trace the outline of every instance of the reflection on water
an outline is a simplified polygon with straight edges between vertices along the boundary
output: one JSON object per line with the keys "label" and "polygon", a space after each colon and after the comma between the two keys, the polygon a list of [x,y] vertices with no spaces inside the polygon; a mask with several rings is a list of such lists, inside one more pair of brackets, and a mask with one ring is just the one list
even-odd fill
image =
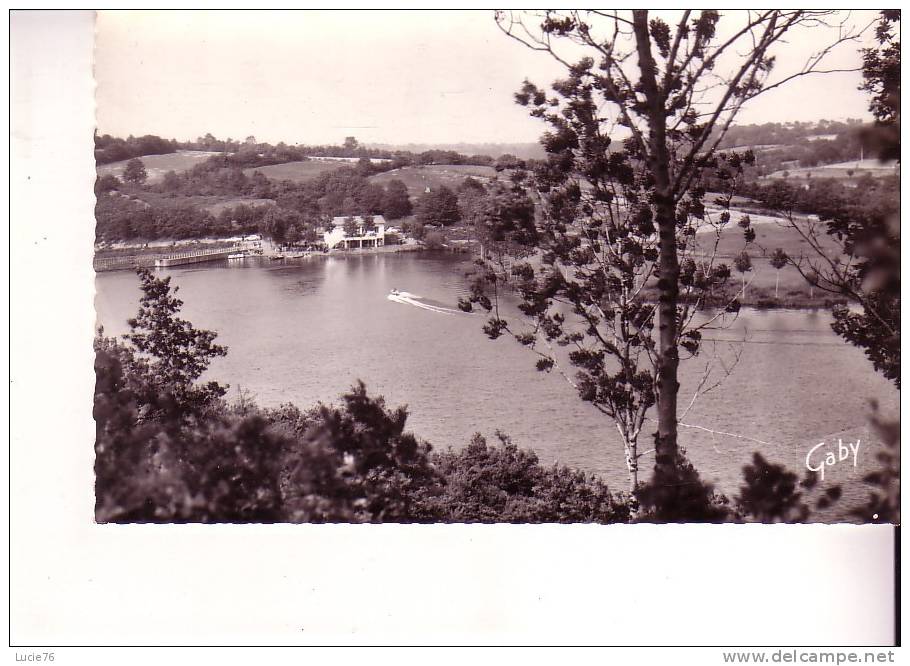
{"label": "reflection on water", "polygon": [[[460,314],[456,302],[469,291],[463,274],[470,264],[457,256],[422,253],[312,258],[293,263],[252,260],[166,270],[185,303],[183,315],[199,327],[216,330],[230,353],[213,364],[209,376],[231,385],[230,396],[242,388],[266,406],[291,401],[303,407],[334,400],[358,379],[363,379],[372,393],[382,393],[390,405],[408,404],[411,430],[440,448],[464,446],[476,430],[491,435],[497,428],[511,435],[518,445],[535,449],[543,463],[558,462],[596,472],[616,489],[626,489],[626,472],[615,428],[590,406],[581,402],[561,375],[537,373],[531,354],[508,338],[490,342],[481,331],[483,316]],[[897,392],[873,370],[861,352],[840,341],[831,331],[826,312],[743,310],[729,328],[705,331],[704,354],[683,364],[680,404],[687,424],[739,436],[715,434],[693,427],[682,427],[681,440],[701,475],[730,495],[739,488],[742,467],[758,449],[770,460],[801,471],[808,450],[822,441],[862,441],[856,470],[846,464],[828,471],[828,479],[847,484],[842,507],[867,495],[858,480],[873,467],[877,438],[866,424],[868,398],[877,398],[888,414],[897,414]],[[97,275],[96,312],[108,335],[126,332],[126,319],[136,312],[139,290],[135,274],[111,271]],[[709,359],[715,358],[710,383],[728,374],[720,385],[689,403]],[[426,309],[388,299],[392,288],[421,296],[413,302],[432,305]],[[458,311],[457,317],[433,308]]]}

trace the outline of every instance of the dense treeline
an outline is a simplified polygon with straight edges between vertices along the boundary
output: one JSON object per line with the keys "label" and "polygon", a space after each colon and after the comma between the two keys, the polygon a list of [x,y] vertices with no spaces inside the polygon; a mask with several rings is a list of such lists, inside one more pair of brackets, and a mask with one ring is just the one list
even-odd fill
{"label": "dense treeline", "polygon": [[411,151],[367,147],[358,143],[355,137],[347,137],[343,145],[303,145],[289,146],[282,142],[274,146],[268,143],[256,142],[255,137],[248,137],[246,141],[220,140],[208,134],[194,141],[179,143],[181,149],[213,151],[231,154],[238,162],[248,167],[305,160],[310,157],[328,157],[354,159],[371,159],[388,160],[395,163],[390,168],[414,165],[448,164],[461,165],[492,166],[497,160],[488,155],[465,155],[453,150],[430,149],[416,153]]}
{"label": "dense treeline", "polygon": [[760,176],[784,170],[859,160],[861,156],[873,154],[874,145],[869,132],[871,126],[854,119],[845,122],[821,121],[817,123],[769,123],[761,125],[734,126],[729,129],[721,144],[720,149],[753,148],[756,159],[754,167],[748,171],[751,176]]}
{"label": "dense treeline", "polygon": [[413,143],[409,142],[404,144],[390,144],[376,143],[372,144],[375,148],[388,150],[393,152],[409,152],[413,154],[417,154],[433,150],[442,150],[453,151],[462,155],[469,155],[473,157],[482,156],[489,156],[494,159],[505,154],[512,154],[521,159],[541,159],[545,157],[545,152],[538,142],[514,143],[497,142],[493,143],[467,143],[433,144]]}
{"label": "dense treeline", "polygon": [[823,219],[853,219],[860,225],[874,218],[882,218],[896,211],[899,200],[900,182],[897,176],[875,178],[866,174],[857,185],[849,185],[835,179],[819,178],[808,179],[797,184],[785,181],[757,182],[747,182],[741,186],[739,192],[772,210],[785,210],[806,214],[814,214]]}
{"label": "dense treeline", "polygon": [[859,160],[863,152],[862,134],[860,130],[841,133],[834,138],[813,140],[803,139],[796,143],[773,149],[756,152],[757,175],[764,175],[796,166],[801,168]]}
{"label": "dense treeline", "polygon": [[147,135],[139,137],[130,136],[126,139],[116,138],[106,134],[100,136],[96,134],[94,138],[95,150],[95,160],[98,165],[111,163],[145,155],[175,153],[180,146],[177,141],[164,139],[154,135]]}
{"label": "dense treeline", "polygon": [[306,160],[312,157],[325,157],[376,160],[387,160],[392,163],[386,168],[397,168],[408,166],[441,164],[491,166],[503,161],[516,160],[513,155],[503,155],[496,159],[484,154],[466,155],[453,150],[430,149],[419,152],[367,147],[359,144],[355,137],[348,137],[343,145],[288,145],[282,141],[275,145],[257,141],[252,135],[242,142],[231,139],[221,140],[209,134],[192,141],[167,140],[154,135],[123,139],[95,134],[95,150],[96,164],[100,165],[146,155],[172,153],[178,150],[191,150],[221,153],[220,158],[231,166],[243,168],[257,167]]}
{"label": "dense treeline", "polygon": [[125,195],[121,197],[116,195],[100,197],[96,205],[96,240],[109,242],[131,240],[148,241],[162,239],[184,240],[198,238],[221,238],[247,234],[262,233],[266,227],[265,219],[270,207],[241,204],[223,209],[216,215],[202,208],[185,203],[152,205]]}
{"label": "dense treeline", "polygon": [[186,150],[195,150],[225,153],[240,153],[284,155],[290,158],[283,161],[298,161],[308,156],[329,157],[392,159],[393,151],[369,148],[360,145],[354,137],[347,137],[343,145],[303,145],[289,146],[283,142],[274,145],[264,142],[258,142],[254,136],[248,136],[243,142],[229,138],[223,140],[215,137],[210,133],[191,141],[178,142],[179,148]]}
{"label": "dense treeline", "polygon": [[845,122],[823,120],[816,122],[796,122],[780,123],[774,122],[761,124],[735,125],[728,129],[719,147],[726,148],[745,146],[780,145],[801,142],[818,136],[840,134],[856,130],[863,124],[860,120],[850,119]]}

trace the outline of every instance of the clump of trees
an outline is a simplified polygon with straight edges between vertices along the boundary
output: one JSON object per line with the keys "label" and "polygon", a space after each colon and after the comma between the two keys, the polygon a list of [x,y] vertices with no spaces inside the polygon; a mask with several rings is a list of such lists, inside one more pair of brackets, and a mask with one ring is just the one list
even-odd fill
{"label": "clump of trees", "polygon": [[259,225],[260,232],[271,239],[275,243],[280,246],[295,246],[302,243],[306,244],[315,242],[318,238],[317,228],[322,223],[319,219],[307,218],[296,211],[278,206],[266,207],[266,211]]}
{"label": "clump of trees", "polygon": [[595,476],[562,466],[543,467],[532,451],[519,449],[505,434],[497,433],[498,445],[492,447],[483,436],[476,435],[468,445],[458,452],[450,451],[436,455],[433,460],[445,481],[440,493],[430,500],[447,522],[516,523],[573,523],[588,522],[607,523],[626,522],[630,516],[628,497],[611,493],[606,485]]}
{"label": "clump of trees", "polygon": [[133,158],[127,162],[122,175],[123,180],[128,183],[135,185],[140,185],[146,181],[148,177],[144,164],[140,158]]}
{"label": "clump of trees", "polygon": [[126,139],[116,138],[106,134],[100,136],[96,133],[94,137],[95,151],[95,160],[97,165],[106,164],[147,155],[176,153],[179,144],[174,140],[167,140],[154,135],[146,135],[139,137],[130,136]]}
{"label": "clump of trees", "polygon": [[388,220],[397,220],[411,215],[413,209],[408,192],[407,187],[404,182],[398,179],[394,179],[389,181],[382,195],[381,204],[381,211],[384,217]]}
{"label": "clump of trees", "polygon": [[490,155],[466,155],[453,150],[431,149],[417,153],[408,151],[366,146],[362,144],[353,136],[345,138],[342,144],[332,145],[307,145],[301,144],[290,146],[282,142],[275,145],[257,141],[252,135],[242,142],[231,138],[219,139],[209,133],[192,141],[173,144],[181,149],[218,152],[235,159],[234,163],[249,167],[303,160],[312,157],[361,158],[390,160],[392,168],[415,165],[446,164],[488,166],[495,162]]}
{"label": "clump of trees", "polygon": [[125,195],[115,196],[99,196],[95,208],[97,241],[143,240],[169,239],[182,240],[198,238],[231,236],[240,234],[265,233],[263,220],[269,210],[269,206],[253,206],[242,204],[222,209],[216,216],[203,208],[180,202],[152,205]]}
{"label": "clump of trees", "polygon": [[420,224],[438,226],[450,226],[456,224],[461,218],[458,198],[452,190],[445,186],[439,186],[421,195],[416,202],[415,211],[416,219]]}

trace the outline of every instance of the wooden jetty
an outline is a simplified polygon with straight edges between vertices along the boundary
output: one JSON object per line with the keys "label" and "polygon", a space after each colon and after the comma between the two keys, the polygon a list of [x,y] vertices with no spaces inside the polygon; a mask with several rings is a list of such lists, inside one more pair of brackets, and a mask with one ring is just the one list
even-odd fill
{"label": "wooden jetty", "polygon": [[191,264],[226,259],[231,255],[240,251],[236,248],[223,248],[191,251],[169,255],[170,256],[155,259],[154,266],[157,268],[163,268],[187,264]]}

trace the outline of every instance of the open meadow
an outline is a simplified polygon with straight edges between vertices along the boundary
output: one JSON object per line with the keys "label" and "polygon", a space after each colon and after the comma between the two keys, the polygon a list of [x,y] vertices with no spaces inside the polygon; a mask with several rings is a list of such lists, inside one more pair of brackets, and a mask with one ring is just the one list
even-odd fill
{"label": "open meadow", "polygon": [[425,192],[427,187],[433,189],[443,185],[454,190],[469,176],[482,181],[490,180],[496,176],[497,172],[491,167],[467,165],[425,165],[403,167],[369,177],[370,182],[384,186],[391,180],[401,180],[407,187],[409,196],[416,198]]}
{"label": "open meadow", "polygon": [[773,180],[777,179],[792,180],[797,180],[813,178],[830,178],[855,182],[867,175],[877,178],[899,175],[899,165],[896,161],[883,162],[873,159],[864,159],[807,167],[776,171],[766,176],[761,180]]}
{"label": "open meadow", "polygon": [[[188,170],[212,156],[220,153],[208,151],[192,151],[182,150],[175,153],[156,155],[145,155],[140,158],[144,165],[148,175],[148,182],[153,183],[162,180],[165,173],[172,170],[178,173]],[[128,160],[121,161],[97,166],[96,171],[99,176],[112,175],[121,178]]]}
{"label": "open meadow", "polygon": [[220,214],[224,209],[244,205],[252,207],[275,205],[275,201],[271,199],[256,198],[249,196],[217,194],[213,195],[185,195],[174,193],[165,193],[153,191],[146,189],[133,189],[128,192],[135,200],[143,202],[157,208],[189,207],[204,210],[216,216]]}
{"label": "open meadow", "polygon": [[[837,296],[810,286],[796,268],[788,264],[778,271],[770,264],[770,255],[780,247],[790,258],[811,257],[816,262],[816,256],[808,243],[784,219],[751,213],[752,227],[755,232],[755,239],[750,245],[745,243],[743,229],[736,224],[742,214],[734,209],[731,213],[732,222],[721,234],[717,246],[716,263],[727,263],[732,272],[731,286],[742,284],[742,274],[734,269],[734,259],[743,251],[747,252],[751,261],[751,270],[745,273],[746,291],[743,303],[755,305],[766,299],[775,298],[775,291],[780,301],[777,305],[785,307],[820,307]],[[832,257],[840,251],[834,241],[824,233],[822,224],[818,229],[820,246]],[[712,233],[703,232],[697,236],[707,256],[713,246]],[[808,225],[806,220],[797,218],[796,225]]]}
{"label": "open meadow", "polygon": [[282,181],[290,181],[296,183],[302,183],[313,179],[324,173],[336,170],[344,166],[352,165],[335,161],[311,160],[305,160],[252,168],[243,169],[245,176],[251,176],[254,172],[258,171],[271,180]]}

